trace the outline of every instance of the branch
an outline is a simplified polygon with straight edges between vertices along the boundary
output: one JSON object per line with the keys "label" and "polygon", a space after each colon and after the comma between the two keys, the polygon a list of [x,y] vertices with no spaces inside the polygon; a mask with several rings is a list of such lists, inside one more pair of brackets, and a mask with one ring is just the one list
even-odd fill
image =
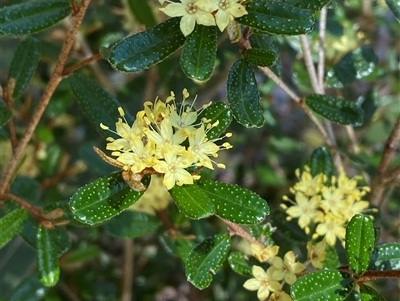
{"label": "branch", "polygon": [[131,301],[132,299],[133,276],[134,266],[134,250],[133,243],[131,238],[124,238],[123,241],[124,250],[123,259],[123,266],[122,289],[122,296],[121,300],[124,301]]}
{"label": "branch", "polygon": [[323,94],[322,88],[319,84],[314,66],[312,59],[311,53],[307,37],[304,35],[300,35],[300,39],[301,45],[303,52],[305,64],[310,78],[311,84],[315,93],[322,94]]}
{"label": "branch", "polygon": [[321,11],[320,15],[319,30],[319,45],[318,60],[318,64],[317,71],[318,75],[317,77],[318,83],[323,93],[324,87],[324,73],[325,63],[324,65],[325,57],[324,45],[326,29],[327,15],[327,6],[324,6]]}
{"label": "branch", "polygon": [[242,228],[238,225],[221,217],[217,215],[215,215],[219,218],[226,224],[228,225],[230,232],[233,235],[237,235],[241,237],[247,241],[252,244],[256,244],[262,247],[265,247],[262,243],[258,241],[248,233]]}
{"label": "branch", "polygon": [[0,194],[3,194],[8,188],[11,177],[23,152],[31,138],[35,129],[39,122],[56,88],[63,78],[62,73],[70,51],[74,43],[75,38],[90,1],[91,0],[82,0],[79,6],[77,13],[73,15],[72,24],[67,34],[60,53],[54,70],[44,91],[41,99],[28,125],[25,133],[19,142],[14,154],[4,171],[0,180]]}
{"label": "branch", "polygon": [[98,53],[72,66],[65,69],[62,73],[63,76],[65,77],[77,70],[84,66],[89,64],[93,62],[102,58],[102,57],[100,53]]}

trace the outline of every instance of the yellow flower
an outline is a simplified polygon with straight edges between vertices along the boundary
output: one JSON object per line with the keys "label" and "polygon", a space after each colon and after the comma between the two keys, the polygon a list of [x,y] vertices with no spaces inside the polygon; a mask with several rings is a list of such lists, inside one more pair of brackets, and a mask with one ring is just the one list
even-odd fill
{"label": "yellow flower", "polygon": [[307,260],[306,264],[310,262],[312,266],[317,269],[322,269],[323,266],[322,261],[324,261],[326,257],[326,253],[325,250],[326,246],[326,242],[327,241],[323,240],[322,241],[318,243],[314,246],[311,241],[307,242],[307,252],[308,250]]}
{"label": "yellow flower", "polygon": [[180,28],[184,36],[188,36],[189,34],[193,32],[196,23],[207,26],[215,26],[215,20],[213,16],[210,12],[203,10],[196,5],[196,0],[180,0],[182,3],[175,3],[171,1],[166,1],[170,3],[164,8],[159,9],[167,15],[171,17],[182,17],[180,23]]}
{"label": "yellow flower", "polygon": [[280,291],[276,291],[270,296],[269,301],[293,301],[293,299],[285,292],[281,290]]}
{"label": "yellow flower", "polygon": [[278,257],[274,257],[272,261],[272,265],[271,269],[273,272],[273,279],[280,280],[284,279],[285,282],[291,285],[295,282],[297,278],[296,274],[300,273],[305,269],[305,265],[296,261],[295,255],[293,251],[289,251],[284,255],[284,259]]}
{"label": "yellow flower", "polygon": [[306,165],[304,170],[300,176],[300,171],[298,168],[296,171],[296,175],[299,179],[300,181],[296,183],[291,191],[294,193],[298,191],[302,192],[303,193],[307,196],[313,196],[320,192],[323,186],[323,184],[325,177],[322,173],[314,177],[313,178],[310,172],[310,168]]}
{"label": "yellow flower", "polygon": [[328,245],[333,246],[335,245],[336,241],[336,239],[343,240],[345,237],[346,230],[344,224],[345,220],[342,219],[337,216],[335,216],[331,213],[328,213],[325,217],[323,222],[318,225],[316,229],[316,234],[314,234],[313,238],[315,238],[319,236],[324,236]]}
{"label": "yellow flower", "polygon": [[272,260],[277,254],[279,250],[279,246],[276,245],[272,246],[268,246],[264,248],[257,244],[251,244],[251,248],[252,254],[258,261],[263,262],[271,262]]}
{"label": "yellow flower", "polygon": [[258,299],[261,301],[265,299],[269,296],[271,292],[277,291],[281,289],[280,283],[272,278],[272,273],[270,269],[266,271],[262,268],[258,266],[252,266],[252,273],[254,277],[246,281],[243,286],[246,289],[252,291],[258,291],[257,294]]}
{"label": "yellow flower", "polygon": [[200,8],[206,11],[211,12],[216,11],[215,16],[216,23],[221,32],[225,30],[231,20],[238,18],[248,13],[245,8],[241,3],[243,1],[237,0],[198,0],[195,4]]}
{"label": "yellow flower", "polygon": [[327,187],[325,185],[322,189],[322,196],[321,207],[325,212],[326,213],[331,212],[336,215],[339,211],[343,207],[345,198],[341,190],[335,187],[336,186]]}

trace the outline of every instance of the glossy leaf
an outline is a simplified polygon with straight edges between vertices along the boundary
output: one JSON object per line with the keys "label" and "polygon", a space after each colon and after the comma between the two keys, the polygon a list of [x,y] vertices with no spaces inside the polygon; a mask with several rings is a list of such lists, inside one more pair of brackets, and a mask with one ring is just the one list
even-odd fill
{"label": "glossy leaf", "polygon": [[226,103],[219,102],[214,102],[203,111],[198,117],[198,123],[204,118],[211,120],[210,123],[212,124],[218,121],[218,125],[208,130],[207,134],[207,138],[211,140],[220,137],[221,135],[226,129],[230,124],[232,120],[232,112]]}
{"label": "glossy leaf", "polygon": [[133,14],[138,21],[146,26],[146,28],[150,28],[156,24],[156,21],[152,11],[152,9],[147,0],[128,0],[127,2],[130,9]]}
{"label": "glossy leaf", "polygon": [[42,284],[46,286],[54,286],[58,282],[60,271],[58,264],[58,260],[57,255],[52,242],[50,231],[53,231],[47,229],[40,225],[38,229],[36,239],[37,237],[37,267],[39,275],[39,279]]}
{"label": "glossy leaf", "polygon": [[248,262],[245,257],[244,253],[240,252],[233,252],[229,255],[228,260],[229,264],[232,269],[232,270],[241,275],[253,277],[252,271],[252,267]]}
{"label": "glossy leaf", "polygon": [[160,221],[154,216],[141,212],[129,210],[126,210],[119,215],[104,223],[104,227],[107,233],[114,236],[119,237],[127,237],[131,238],[140,237],[152,233],[158,229],[161,225]]}
{"label": "glossy leaf", "polygon": [[215,26],[196,25],[194,30],[186,39],[186,41],[183,47],[180,61],[181,67],[186,76],[194,80],[203,81],[207,81],[211,76],[213,72],[216,58],[217,42],[217,30]]}
{"label": "glossy leaf", "polygon": [[11,296],[8,297],[7,301],[38,301],[43,300],[43,297],[47,294],[48,288],[41,283],[36,275],[32,275],[25,279],[19,284],[17,288],[15,288]]}
{"label": "glossy leaf", "polygon": [[264,220],[269,213],[269,208],[267,202],[255,193],[247,189],[237,185],[208,180],[204,181],[199,181],[198,185],[204,195],[205,193],[215,206],[215,213],[223,218],[238,224],[257,224]]}
{"label": "glossy leaf", "polygon": [[358,125],[362,124],[363,120],[363,110],[356,104],[352,102],[342,99],[336,98],[331,96],[318,94],[313,94],[306,96],[305,101],[308,106],[315,112],[332,121],[341,124],[347,124]]}
{"label": "glossy leaf", "polygon": [[360,292],[361,300],[364,301],[386,301],[386,299],[384,297],[371,287],[367,285],[361,285],[360,288]]}
{"label": "glossy leaf", "polygon": [[256,48],[251,48],[247,50],[246,50],[244,54],[244,57],[247,61],[256,66],[270,66],[274,65],[277,59],[277,56],[275,52],[269,50]]}
{"label": "glossy leaf", "polygon": [[71,12],[71,2],[68,0],[38,0],[7,6],[1,9],[0,10],[0,35],[20,36],[35,33],[52,26],[68,16]]}
{"label": "glossy leaf", "polygon": [[337,63],[327,72],[326,79],[326,83],[328,87],[339,88],[351,83],[356,80],[367,76],[372,73],[378,60],[378,58],[373,49],[369,46],[363,46],[353,51],[348,53]]}
{"label": "glossy leaf", "polygon": [[276,45],[276,36],[264,33],[253,33],[249,38],[250,43],[253,48],[264,49],[273,52],[275,56],[278,56],[278,49]]}
{"label": "glossy leaf", "polygon": [[0,127],[4,126],[11,118],[12,117],[12,113],[6,106],[3,99],[0,96]]}
{"label": "glossy leaf", "polygon": [[328,4],[331,0],[288,0],[287,2],[296,7],[311,10],[312,12],[316,12],[322,9],[322,7]]}
{"label": "glossy leaf", "polygon": [[252,1],[247,4],[246,9],[248,13],[242,17],[238,18],[237,21],[242,24],[261,31],[274,34],[289,35],[296,35],[305,34],[309,32],[313,29],[314,19],[310,11],[292,6],[286,3],[276,1],[274,2]]}
{"label": "glossy leaf", "polygon": [[322,270],[310,273],[309,273],[297,279],[297,281],[291,286],[290,295],[294,301],[343,301],[345,297],[349,294],[352,288],[351,279],[344,278],[340,272],[336,270]]}
{"label": "glossy leaf", "polygon": [[346,253],[348,262],[351,269],[356,275],[360,275],[367,269],[374,246],[375,236],[372,219],[367,215],[358,214],[353,216],[347,226],[345,239],[346,243]]}
{"label": "glossy leaf", "polygon": [[386,3],[394,15],[397,19],[399,22],[400,20],[400,2],[396,0],[385,0]]}
{"label": "glossy leaf", "polygon": [[219,234],[207,238],[193,248],[186,261],[185,269],[187,278],[187,280],[199,289],[203,289],[209,286],[212,280],[212,274],[215,274],[222,265],[226,258],[231,244],[229,234]]}
{"label": "glossy leaf", "polygon": [[10,66],[10,70],[8,76],[9,81],[12,77],[15,81],[15,86],[13,92],[13,99],[17,98],[22,95],[24,91],[35,71],[39,61],[40,57],[40,46],[38,40],[32,37],[28,37],[20,42],[15,52]]}
{"label": "glossy leaf", "polygon": [[370,264],[368,269],[375,270],[400,270],[400,243],[394,242],[390,243],[382,244],[376,246],[372,254]]}
{"label": "glossy leaf", "polygon": [[127,37],[116,43],[106,50],[101,52],[103,56],[116,70],[127,72],[135,72],[147,69],[153,65],[159,63],[169,56],[182,46],[185,41],[185,38],[182,33],[179,26],[180,18],[172,18],[155,26],[137,34]]}
{"label": "glossy leaf", "polygon": [[15,235],[20,231],[22,224],[26,218],[27,216],[27,212],[23,209],[19,208],[12,211],[4,216],[0,219],[0,248],[1,248],[9,242],[13,237]]}
{"label": "glossy leaf", "polygon": [[326,147],[320,147],[316,149],[315,149],[312,154],[310,160],[311,176],[316,176],[321,173],[325,174],[329,180],[334,173],[334,166],[333,161],[331,155],[329,151]]}
{"label": "glossy leaf", "polygon": [[[121,106],[117,99],[112,96],[99,85],[87,77],[79,74],[74,74],[68,78],[72,90],[76,98],[79,105],[94,126],[103,137],[107,137],[112,136],[111,133],[100,128],[100,122],[112,128],[120,117],[117,108]],[[130,122],[133,118],[125,111],[127,121]]]}
{"label": "glossy leaf", "polygon": [[170,193],[180,211],[187,216],[194,219],[199,219],[204,218],[211,215],[215,213],[215,206],[211,199],[200,189],[198,185],[194,184],[192,185],[187,185],[179,186],[175,185],[170,191]]}
{"label": "glossy leaf", "polygon": [[113,174],[112,175],[100,178],[78,189],[72,197],[71,196],[70,206],[75,218],[79,221],[86,224],[92,225],[103,222],[119,214],[138,200],[144,193],[132,190],[122,178],[121,173]]}
{"label": "glossy leaf", "polygon": [[237,122],[248,128],[253,127],[260,127],[265,123],[263,112],[260,106],[260,95],[254,73],[251,64],[242,59],[235,62],[232,66],[228,74],[227,85],[227,97],[234,116]]}

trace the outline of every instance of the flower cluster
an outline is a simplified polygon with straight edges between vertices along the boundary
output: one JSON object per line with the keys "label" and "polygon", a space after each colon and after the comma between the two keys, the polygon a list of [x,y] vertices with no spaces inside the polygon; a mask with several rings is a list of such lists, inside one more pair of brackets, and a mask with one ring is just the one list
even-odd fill
{"label": "flower cluster", "polygon": [[288,214],[287,221],[298,217],[298,224],[307,234],[310,233],[310,227],[316,226],[313,238],[325,237],[327,243],[332,246],[335,245],[337,239],[343,241],[345,237],[345,228],[348,221],[356,214],[363,212],[370,204],[366,201],[361,200],[369,190],[369,187],[358,187],[358,177],[349,179],[342,170],[338,177],[334,176],[329,179],[323,174],[312,177],[309,167],[306,166],[304,171],[300,174],[299,170],[295,171],[299,181],[291,188],[291,192],[295,195],[295,202],[286,196],[282,198],[293,205],[289,207],[285,204],[280,205]]}
{"label": "flower cluster", "polygon": [[213,26],[217,25],[221,32],[228,26],[229,22],[236,18],[240,17],[248,13],[243,5],[244,0],[180,0],[181,3],[178,3],[166,0],[158,0],[162,5],[168,1],[168,5],[160,10],[170,17],[182,17],[180,23],[180,28],[184,36],[188,36],[194,29],[196,23],[202,25],[209,26]]}
{"label": "flower cluster", "polygon": [[164,102],[158,99],[154,103],[149,101],[144,103],[144,110],[138,112],[134,123],[130,126],[125,118],[125,114],[122,108],[119,108],[120,117],[116,123],[116,131],[111,131],[108,126],[101,124],[101,128],[116,134],[119,138],[108,137],[106,149],[112,151],[111,156],[117,158],[111,158],[96,150],[101,157],[109,163],[123,169],[123,177],[133,189],[140,191],[146,189],[141,181],[144,174],[156,174],[163,175],[163,184],[169,190],[176,185],[191,184],[201,177],[195,173],[190,173],[187,169],[191,167],[199,168],[205,167],[213,170],[213,163],[224,169],[225,165],[216,163],[211,157],[218,158],[218,150],[227,149],[233,147],[227,142],[217,146],[216,142],[226,137],[231,137],[231,132],[217,139],[208,139],[207,134],[210,130],[219,125],[218,121],[213,123],[205,118],[198,117],[211,103],[205,105],[199,110],[193,109],[193,103],[185,106],[185,100],[189,97],[189,93],[184,88],[182,105],[178,106],[175,101],[175,96],[173,92]]}

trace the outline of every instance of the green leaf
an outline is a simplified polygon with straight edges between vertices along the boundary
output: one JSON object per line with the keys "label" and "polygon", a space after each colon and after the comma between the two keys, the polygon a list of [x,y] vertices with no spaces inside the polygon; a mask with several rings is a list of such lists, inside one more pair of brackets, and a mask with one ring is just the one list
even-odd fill
{"label": "green leaf", "polygon": [[331,155],[329,151],[326,147],[319,147],[314,150],[311,156],[310,161],[311,175],[314,177],[321,173],[325,174],[329,180],[334,173],[334,166],[333,161]]}
{"label": "green leaf", "polygon": [[15,209],[0,219],[0,248],[1,248],[9,242],[13,237],[16,234],[20,231],[23,222],[26,218],[27,216],[27,212],[23,209]]}
{"label": "green leaf", "polygon": [[361,97],[357,100],[358,105],[359,104],[361,103],[361,107],[364,113],[363,120],[362,124],[359,126],[364,126],[368,125],[371,121],[374,114],[378,107],[377,103],[379,103],[378,99],[378,95],[377,92],[372,89],[365,94],[365,96]]}
{"label": "green leaf", "polygon": [[198,185],[202,192],[208,196],[215,205],[215,213],[223,218],[238,224],[257,224],[264,220],[269,213],[269,208],[267,202],[255,193],[247,189],[237,185],[208,180],[206,181],[198,181]]}
{"label": "green leaf", "polygon": [[167,234],[162,234],[164,235],[159,236],[159,240],[162,246],[164,247],[165,251],[174,256],[177,256],[183,261],[181,262],[186,263],[186,260],[191,250],[194,248],[195,244],[192,240],[176,237],[177,238],[172,238],[171,236]]}
{"label": "green leaf", "polygon": [[147,69],[153,65],[159,63],[169,56],[182,46],[185,40],[179,26],[180,18],[172,18],[144,31],[121,40],[106,50],[101,51],[103,56],[115,69],[126,72],[135,72]]}
{"label": "green leaf", "polygon": [[362,124],[363,120],[363,110],[356,104],[352,102],[330,96],[326,95],[316,94],[311,94],[305,97],[306,104],[315,112],[332,121],[337,123],[346,125],[350,124],[354,125],[358,125]]}
{"label": "green leaf", "polygon": [[210,198],[195,184],[192,185],[187,185],[179,186],[175,185],[170,191],[170,193],[180,211],[187,216],[194,219],[199,219],[207,217],[215,213],[215,208],[214,204]]}
{"label": "green leaf", "polygon": [[321,270],[319,271],[309,273],[297,279],[297,280],[291,287],[290,295],[294,301],[343,301],[347,294],[349,294],[353,286],[350,278],[344,278],[340,272],[335,270]]}
{"label": "green leaf", "polygon": [[4,101],[0,96],[0,128],[4,126],[11,118],[12,117],[12,113],[6,106]]}
{"label": "green leaf", "polygon": [[397,19],[399,22],[400,20],[400,2],[396,0],[385,0],[386,3],[394,15]]}
{"label": "green leaf", "polygon": [[29,277],[24,279],[13,292],[11,296],[8,297],[7,301],[38,301],[43,300],[43,297],[47,294],[48,288],[43,286],[36,275],[32,275]]}
{"label": "green leaf", "polygon": [[275,52],[263,49],[253,48],[249,48],[251,49],[246,50],[244,54],[244,57],[247,61],[256,66],[271,66],[275,64],[277,59],[277,56]]}
{"label": "green leaf", "polygon": [[327,73],[325,80],[328,87],[339,88],[351,83],[356,80],[367,76],[372,73],[378,60],[378,58],[373,49],[369,46],[364,46],[348,53],[337,63]]}
{"label": "green leaf", "polygon": [[300,8],[307,9],[313,12],[316,12],[322,9],[323,6],[327,5],[330,1],[331,0],[288,0],[287,3],[289,3],[294,6]]}
{"label": "green leaf", "polygon": [[15,85],[13,93],[13,99],[17,98],[22,95],[24,91],[35,71],[39,61],[40,57],[40,46],[38,40],[32,37],[27,37],[26,39],[20,42],[15,52],[10,66],[10,70],[8,76],[9,81],[12,77],[15,81]]}
{"label": "green leaf", "polygon": [[232,120],[232,112],[229,108],[227,104],[220,102],[214,102],[203,111],[198,117],[197,121],[200,122],[204,118],[211,120],[210,123],[212,124],[218,121],[218,125],[208,130],[207,134],[207,138],[210,140],[220,137],[221,135],[226,129],[230,124]]}
{"label": "green leaf", "polygon": [[70,206],[75,218],[79,221],[86,224],[92,225],[103,222],[119,214],[138,200],[144,193],[132,190],[122,178],[121,173],[117,173],[109,176],[103,177],[96,180],[78,189],[72,197],[71,196]]}
{"label": "green leaf", "polygon": [[60,271],[58,264],[57,254],[56,254],[50,232],[53,230],[49,230],[40,225],[38,229],[36,239],[37,237],[37,267],[39,275],[39,279],[42,284],[49,287],[54,285],[58,282]]}
{"label": "green leaf", "polygon": [[[68,78],[72,90],[76,98],[78,103],[93,125],[103,137],[109,137],[111,133],[100,128],[100,122],[110,127],[114,126],[120,116],[117,108],[121,106],[117,99],[112,96],[99,85],[87,77],[79,74],[74,74]],[[133,118],[126,112],[125,117],[129,123]]]}
{"label": "green leaf", "polygon": [[356,214],[351,219],[347,226],[345,239],[346,243],[346,253],[348,262],[351,269],[356,275],[360,275],[367,269],[374,246],[375,238],[375,234],[372,219],[368,215]]}
{"label": "green leaf", "polygon": [[372,254],[370,264],[368,269],[375,270],[400,270],[400,243],[394,242],[390,243],[382,244],[376,246]]}
{"label": "green leaf", "polygon": [[253,277],[252,271],[252,267],[249,263],[247,259],[245,257],[244,253],[240,252],[233,252],[229,255],[228,260],[229,264],[232,269],[232,270],[241,275]]}
{"label": "green leaf", "polygon": [[138,21],[143,24],[148,28],[154,26],[156,23],[153,13],[148,1],[146,0],[128,0],[127,2],[130,9],[133,14]]}
{"label": "green leaf", "polygon": [[225,234],[219,234],[207,238],[193,248],[186,261],[185,267],[187,279],[190,282],[199,289],[203,289],[209,286],[212,280],[212,274],[215,274],[222,265],[226,258],[231,245],[229,234],[223,233]]}
{"label": "green leaf", "polygon": [[107,233],[114,236],[119,237],[126,237],[133,238],[140,237],[152,233],[158,229],[161,225],[160,221],[155,217],[151,215],[141,212],[129,210],[126,210],[119,215],[104,223],[104,227]]}
{"label": "green leaf", "polygon": [[261,127],[265,121],[263,112],[260,106],[260,95],[254,73],[251,64],[242,59],[235,62],[232,66],[228,74],[227,85],[227,95],[230,106],[234,116],[237,121],[244,126],[249,128],[252,127]]}
{"label": "green leaf", "polygon": [[192,79],[200,81],[207,81],[212,75],[215,63],[217,46],[216,47],[217,37],[217,30],[215,26],[210,26],[196,25],[194,30],[187,38],[182,50],[180,62],[182,70],[186,76]]}
{"label": "green leaf", "polygon": [[5,8],[0,9],[0,35],[20,36],[35,33],[52,26],[68,16],[71,12],[71,4],[70,0],[39,0],[35,1],[31,1],[4,7]]}
{"label": "green leaf", "polygon": [[249,38],[252,48],[264,49],[273,52],[275,56],[278,56],[278,49],[276,45],[276,36],[264,33],[253,33]]}
{"label": "green leaf", "polygon": [[40,188],[40,183],[36,180],[31,177],[27,176],[18,176],[13,182],[11,185],[11,192],[17,196],[34,205],[40,205],[40,201],[39,201],[41,193]]}
{"label": "green leaf", "polygon": [[385,301],[386,299],[384,297],[371,287],[367,285],[361,285],[360,288],[360,292],[361,300],[364,301]]}
{"label": "green leaf", "polygon": [[311,31],[314,25],[314,19],[310,11],[308,10],[295,7],[288,4],[276,1],[275,2],[269,1],[268,2],[262,1],[251,1],[246,5],[247,14],[237,19],[238,22],[242,24],[261,31],[274,34],[289,35],[296,35],[305,34]]}
{"label": "green leaf", "polygon": [[323,267],[324,269],[333,270],[339,267],[340,266],[339,261],[338,254],[335,248],[329,245],[327,245],[325,250],[326,252],[326,256],[324,260],[323,261]]}

